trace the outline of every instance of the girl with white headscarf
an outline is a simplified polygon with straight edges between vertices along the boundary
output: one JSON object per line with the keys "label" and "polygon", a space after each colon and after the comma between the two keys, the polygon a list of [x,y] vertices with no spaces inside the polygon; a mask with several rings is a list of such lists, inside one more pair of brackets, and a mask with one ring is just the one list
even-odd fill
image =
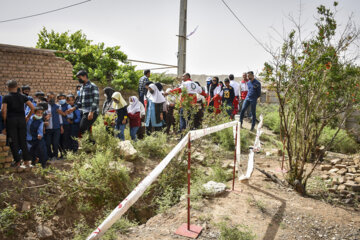
{"label": "girl with white headscarf", "polygon": [[132,139],[132,140],[136,141],[137,140],[136,135],[138,131],[141,126],[141,117],[145,115],[145,110],[143,105],[138,99],[136,96],[131,96],[129,99],[129,105],[127,108],[128,115],[130,127],[130,135]]}
{"label": "girl with white headscarf", "polygon": [[166,100],[162,93],[159,90],[155,84],[150,84],[148,90],[150,94],[149,95],[148,102],[146,108],[146,118],[145,125],[147,129],[147,133],[149,134],[152,132],[152,128],[155,128],[155,131],[160,131],[162,126],[163,126],[163,117],[164,119],[163,113]]}
{"label": "girl with white headscarf", "polygon": [[118,134],[117,137],[121,139],[120,140],[124,141],[125,139],[124,131],[125,129],[128,116],[127,109],[127,104],[120,92],[114,92],[112,96],[113,103],[112,104],[112,108],[116,110],[117,116],[115,127],[116,130],[120,132]]}

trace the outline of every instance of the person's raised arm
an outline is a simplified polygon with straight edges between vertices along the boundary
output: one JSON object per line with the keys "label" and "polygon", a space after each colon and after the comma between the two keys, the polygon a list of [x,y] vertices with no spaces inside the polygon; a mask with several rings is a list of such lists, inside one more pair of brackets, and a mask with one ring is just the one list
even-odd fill
{"label": "person's raised arm", "polygon": [[26,118],[26,122],[28,121],[33,114],[35,110],[35,108],[31,101],[30,100],[26,102],[26,105],[30,108],[30,112],[27,114]]}
{"label": "person's raised arm", "polygon": [[6,127],[7,111],[7,103],[2,103],[1,112],[4,124],[4,127],[3,134],[6,134]]}

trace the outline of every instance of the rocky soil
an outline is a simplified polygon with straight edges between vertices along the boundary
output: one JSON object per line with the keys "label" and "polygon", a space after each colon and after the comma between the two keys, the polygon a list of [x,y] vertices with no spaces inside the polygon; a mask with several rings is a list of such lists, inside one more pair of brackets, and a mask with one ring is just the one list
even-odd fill
{"label": "rocky soil", "polygon": [[[247,184],[236,181],[235,192],[229,191],[219,197],[210,197],[192,203],[191,218],[191,223],[202,226],[203,230],[198,239],[218,239],[220,235],[218,224],[225,221],[228,226],[245,225],[256,235],[256,239],[271,240],[313,239],[335,240],[346,239],[351,240],[360,239],[360,213],[355,205],[341,205],[331,204],[326,200],[300,196],[291,189],[286,188],[270,181],[256,169],[251,179]],[[164,213],[153,217],[145,224],[134,228],[126,235],[119,235],[119,239],[185,239],[174,234],[181,224],[186,222],[186,199]],[[279,158],[262,155],[256,155],[256,165],[261,168],[276,175],[281,178],[282,174],[277,171],[280,165]],[[319,177],[314,177],[311,181],[317,182]],[[230,181],[227,186],[232,186]],[[315,174],[320,176],[321,172]]]}

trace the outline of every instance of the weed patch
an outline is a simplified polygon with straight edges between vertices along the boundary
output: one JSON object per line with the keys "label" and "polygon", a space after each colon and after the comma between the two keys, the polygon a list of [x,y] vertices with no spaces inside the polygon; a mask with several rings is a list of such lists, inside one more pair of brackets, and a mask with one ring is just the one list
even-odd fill
{"label": "weed patch", "polygon": [[253,240],[257,237],[256,236],[248,227],[244,225],[228,226],[228,224],[224,222],[222,222],[218,224],[218,225],[220,229],[220,240]]}

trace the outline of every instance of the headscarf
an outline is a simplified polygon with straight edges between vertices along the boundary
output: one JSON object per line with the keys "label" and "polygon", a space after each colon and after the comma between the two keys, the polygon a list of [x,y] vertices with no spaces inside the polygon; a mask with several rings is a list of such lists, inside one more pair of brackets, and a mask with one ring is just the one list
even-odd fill
{"label": "headscarf", "polygon": [[221,87],[222,90],[224,86],[224,83],[221,81],[220,80],[219,84]]}
{"label": "headscarf", "polygon": [[115,91],[113,88],[109,87],[105,87],[104,90],[104,92],[107,98],[106,101],[110,101],[112,100],[112,96]]}
{"label": "headscarf", "polygon": [[217,86],[218,86],[219,82],[216,78],[216,84],[212,83],[211,83],[209,92],[210,94],[211,99],[213,96],[214,98],[214,91]]}
{"label": "headscarf", "polygon": [[117,110],[122,108],[126,106],[127,104],[125,100],[123,98],[120,92],[114,92],[112,95],[112,99],[114,99],[118,100],[118,103],[117,103],[114,101],[113,100],[112,107]]}
{"label": "headscarf", "polygon": [[136,112],[141,112],[141,104],[136,96],[132,96],[130,97],[129,98],[129,106],[127,108],[127,112],[133,114],[138,113]]}
{"label": "headscarf", "polygon": [[[112,94],[116,91],[110,87],[106,87],[105,89],[104,87],[104,92],[106,96],[106,98],[103,104],[102,113],[103,115],[110,110],[111,110],[112,104]],[[79,95],[78,96],[79,98]]]}
{"label": "headscarf", "polygon": [[165,97],[161,94],[159,90],[155,84],[150,84],[149,87],[150,88],[154,91],[154,93],[149,95],[151,96],[148,98],[154,103],[162,103],[166,101]]}
{"label": "headscarf", "polygon": [[[151,95],[151,94],[147,89],[146,95],[146,99],[149,99]],[[149,86],[154,83],[152,81],[148,81],[150,82],[147,82],[145,86],[147,85]]]}

